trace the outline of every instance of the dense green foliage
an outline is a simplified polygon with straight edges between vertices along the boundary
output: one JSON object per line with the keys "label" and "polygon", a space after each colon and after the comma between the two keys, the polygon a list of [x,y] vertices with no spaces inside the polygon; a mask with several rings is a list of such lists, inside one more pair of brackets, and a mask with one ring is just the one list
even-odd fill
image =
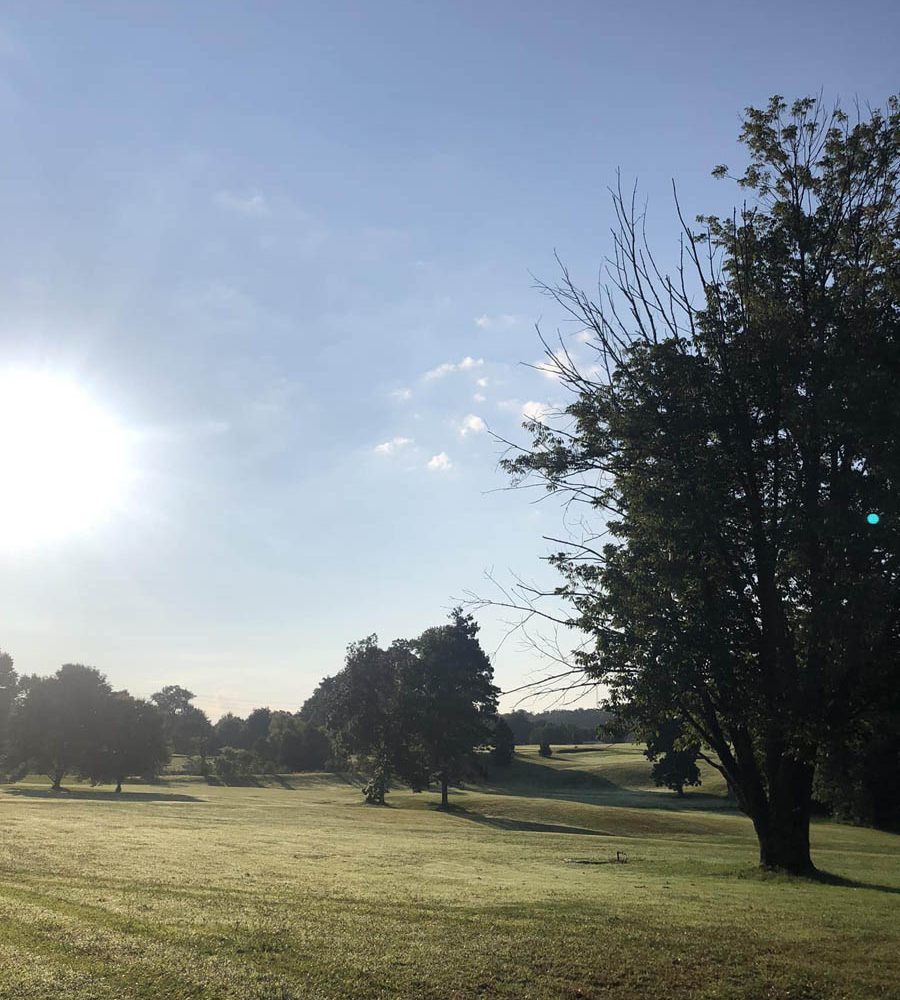
{"label": "dense green foliage", "polygon": [[168,751],[163,735],[163,720],[154,705],[131,697],[127,692],[113,692],[103,675],[97,669],[69,663],[49,677],[24,677],[20,681],[10,710],[6,748],[7,768],[14,773],[33,768],[50,777],[54,789],[59,789],[66,774],[76,774],[94,781],[114,780],[120,789],[125,778],[132,775],[151,776],[156,774],[168,759]]}
{"label": "dense green foliage", "polygon": [[182,754],[203,753],[209,749],[212,739],[213,728],[205,712],[192,704],[195,697],[193,693],[178,685],[167,685],[151,697],[152,702],[156,705],[163,717],[165,738],[174,753]]}
{"label": "dense green foliage", "polygon": [[503,765],[511,763],[515,753],[516,744],[512,730],[502,716],[497,716],[494,722],[491,755],[493,760],[497,763]]}
{"label": "dense green foliage", "polygon": [[651,773],[656,785],[667,787],[683,795],[685,786],[697,786],[702,782],[697,762],[700,750],[699,742],[686,739],[683,724],[679,719],[660,719],[644,734],[646,745],[646,757],[654,763]]}
{"label": "dense green foliage", "polygon": [[478,627],[473,618],[456,608],[451,614],[451,624],[428,629],[415,641],[397,640],[386,649],[379,648],[376,635],[350,645],[343,670],[321,684],[311,700],[321,704],[329,732],[342,749],[353,757],[369,778],[363,790],[368,803],[383,804],[393,776],[419,791],[437,780],[442,790],[442,807],[448,807],[448,787],[479,772],[477,748],[490,744],[496,732],[497,689],[493,684],[492,666],[477,640]]}
{"label": "dense green foliage", "polygon": [[411,714],[417,737],[418,751],[417,765],[429,778],[440,783],[442,808],[448,807],[448,786],[479,772],[476,748],[490,743],[494,730],[499,690],[493,684],[493,669],[477,638],[478,626],[473,617],[455,609],[451,614],[451,624],[427,629],[413,644],[418,669],[414,673],[414,688],[411,693]]}
{"label": "dense green foliage", "polygon": [[865,730],[865,717],[875,704],[897,705],[900,637],[900,228],[900,102],[853,121],[809,98],[789,106],[775,97],[765,109],[748,109],[741,136],[751,162],[739,180],[745,202],[730,218],[701,217],[698,231],[685,227],[684,256],[691,267],[665,278],[642,241],[643,226],[632,201],[616,198],[621,228],[615,239],[611,305],[593,301],[568,278],[550,292],[592,336],[593,364],[581,371],[568,354],[548,352],[548,364],[576,397],[566,411],[572,423],[558,432],[533,421],[534,448],[506,463],[513,476],[542,475],[548,486],[588,505],[613,539],[598,549],[602,526],[553,560],[566,579],[560,594],[572,603],[571,622],[595,640],[576,660],[590,677],[611,686],[613,706],[630,710],[641,724],[676,716],[730,783],[758,833],[761,864],[796,871],[810,870],[809,826],[814,768],[821,755],[852,744]]}

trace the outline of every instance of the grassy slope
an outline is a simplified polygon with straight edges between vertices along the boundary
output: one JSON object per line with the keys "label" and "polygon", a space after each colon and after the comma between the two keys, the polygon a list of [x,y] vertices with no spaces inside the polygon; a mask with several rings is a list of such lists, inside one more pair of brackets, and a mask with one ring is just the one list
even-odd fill
{"label": "grassy slope", "polygon": [[[263,788],[218,788],[187,777],[132,790],[116,802],[106,790],[78,789],[59,797],[36,785],[14,786],[0,796],[0,998],[85,1000],[343,997],[680,998],[806,999],[900,997],[900,839],[888,834],[818,822],[813,831],[817,863],[850,883],[834,885],[758,875],[753,868],[755,846],[748,821],[730,809],[712,780],[683,801],[648,786],[648,766],[635,748],[618,747],[540,760],[532,750],[490,775],[485,786],[456,795],[459,812],[434,813],[435,796],[393,792],[389,809],[365,807],[357,790],[330,776],[295,776]],[[571,860],[605,861],[627,851],[628,864],[572,864]]]}

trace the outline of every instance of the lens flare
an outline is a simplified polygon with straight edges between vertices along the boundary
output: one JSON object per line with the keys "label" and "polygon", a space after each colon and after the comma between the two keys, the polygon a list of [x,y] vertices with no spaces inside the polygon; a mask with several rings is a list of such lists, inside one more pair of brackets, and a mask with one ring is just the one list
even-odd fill
{"label": "lens flare", "polygon": [[0,543],[4,548],[38,545],[84,531],[109,517],[124,501],[132,476],[129,434],[116,420],[99,406],[77,382],[62,376],[30,371],[9,371],[0,374],[0,471],[3,481],[0,490]]}

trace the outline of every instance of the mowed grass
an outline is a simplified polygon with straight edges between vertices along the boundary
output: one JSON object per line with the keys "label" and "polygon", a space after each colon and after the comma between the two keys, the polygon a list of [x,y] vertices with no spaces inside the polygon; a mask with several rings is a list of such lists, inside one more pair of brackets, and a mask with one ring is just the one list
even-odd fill
{"label": "mowed grass", "polygon": [[[900,997],[900,837],[820,821],[814,828],[815,861],[835,877],[832,883],[763,875],[755,870],[756,847],[749,822],[730,807],[713,778],[683,799],[651,787],[649,767],[636,747],[617,747],[541,759],[529,749],[508,769],[493,768],[484,785],[454,795],[458,811],[435,812],[436,795],[396,791],[386,808],[366,807],[357,788],[331,775],[288,775],[259,787],[225,788],[181,776],[158,786],[134,786],[122,796],[76,784],[59,796],[35,780],[0,792],[0,998],[82,1000],[260,998],[712,998],[755,1000]],[[618,850],[628,863],[610,863]]]}

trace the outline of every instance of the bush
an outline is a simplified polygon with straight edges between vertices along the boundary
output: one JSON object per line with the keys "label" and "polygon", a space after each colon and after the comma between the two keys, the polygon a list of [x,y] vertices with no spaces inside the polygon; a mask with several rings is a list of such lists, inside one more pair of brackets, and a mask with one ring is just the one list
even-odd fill
{"label": "bush", "polygon": [[236,783],[252,777],[256,760],[253,754],[247,750],[231,747],[223,747],[219,755],[213,760],[213,773],[225,784]]}

